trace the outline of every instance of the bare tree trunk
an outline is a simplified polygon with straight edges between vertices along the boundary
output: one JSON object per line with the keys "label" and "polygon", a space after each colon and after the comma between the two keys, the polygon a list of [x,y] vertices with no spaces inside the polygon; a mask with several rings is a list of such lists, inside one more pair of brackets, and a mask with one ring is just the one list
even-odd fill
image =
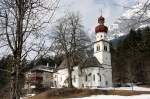
{"label": "bare tree trunk", "polygon": [[15,86],[15,76],[13,75],[11,75],[11,84],[10,97],[12,99],[16,99],[15,95],[16,97],[15,93],[15,89],[16,91]]}
{"label": "bare tree trunk", "polygon": [[71,65],[69,59],[70,61],[69,57],[70,58],[68,54],[66,58],[67,59],[67,63],[68,71],[68,86],[69,88],[73,88],[72,79],[72,70]]}
{"label": "bare tree trunk", "polygon": [[11,95],[11,99],[20,99],[21,91],[21,87],[22,89],[21,84],[23,83],[20,82],[22,77],[21,76],[21,70],[20,72],[21,68],[21,62],[19,58],[17,59],[18,58],[14,59],[14,66],[12,68],[11,81],[11,92],[10,90]]}

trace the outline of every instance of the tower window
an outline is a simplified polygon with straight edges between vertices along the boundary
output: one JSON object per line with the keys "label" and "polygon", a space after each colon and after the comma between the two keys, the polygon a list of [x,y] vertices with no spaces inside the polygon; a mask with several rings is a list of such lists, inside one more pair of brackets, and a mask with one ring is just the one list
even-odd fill
{"label": "tower window", "polygon": [[104,51],[107,51],[107,46],[104,46]]}
{"label": "tower window", "polygon": [[97,51],[100,51],[100,45],[97,46]]}

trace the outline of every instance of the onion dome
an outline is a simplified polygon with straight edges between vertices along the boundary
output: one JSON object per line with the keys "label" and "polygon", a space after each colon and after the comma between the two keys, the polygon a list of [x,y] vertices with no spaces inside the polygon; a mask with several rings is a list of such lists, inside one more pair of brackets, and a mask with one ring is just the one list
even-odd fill
{"label": "onion dome", "polygon": [[108,29],[104,24],[105,18],[101,16],[98,18],[98,22],[99,24],[100,25],[96,26],[95,31],[96,33],[103,32],[107,33]]}
{"label": "onion dome", "polygon": [[98,23],[103,22],[104,24],[105,18],[101,16],[98,18]]}

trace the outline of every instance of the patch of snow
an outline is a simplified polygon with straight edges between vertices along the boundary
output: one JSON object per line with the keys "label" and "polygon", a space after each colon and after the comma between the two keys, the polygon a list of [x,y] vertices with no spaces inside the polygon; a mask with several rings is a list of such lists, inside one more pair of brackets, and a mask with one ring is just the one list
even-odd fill
{"label": "patch of snow", "polygon": [[[150,10],[145,10],[147,9],[145,3],[149,4],[150,2],[150,0],[139,0],[138,2],[140,3],[136,4],[135,5],[130,7],[130,9],[126,10],[122,15],[122,16],[118,18],[119,19],[115,21],[112,25],[110,29],[110,32],[113,34],[115,34],[114,37],[120,37],[120,35],[128,34],[131,28],[137,30],[139,28],[143,28],[147,26],[150,26]],[[125,34],[121,34],[122,33],[123,33]]]}
{"label": "patch of snow", "polygon": [[150,99],[150,94],[148,95],[145,94],[141,95],[129,96],[125,96],[111,95],[95,95],[87,97],[79,98],[68,98],[71,99]]}
{"label": "patch of snow", "polygon": [[[138,91],[150,91],[150,88],[142,87],[135,86],[134,85],[133,90]],[[121,88],[117,88],[117,90],[132,90],[132,87],[119,87]]]}
{"label": "patch of snow", "polygon": [[[111,87],[107,88],[100,88],[98,89],[109,90],[132,90],[132,87],[118,87],[116,88]],[[133,89],[135,91],[150,91],[150,88],[142,87],[134,86]]]}
{"label": "patch of snow", "polygon": [[142,25],[138,28],[142,28],[149,27],[150,25],[150,24],[144,24]]}
{"label": "patch of snow", "polygon": [[36,95],[37,94],[28,94],[24,97],[19,98],[22,99],[30,99],[28,98]]}
{"label": "patch of snow", "polygon": [[137,16],[137,14],[136,13],[140,11],[140,10],[143,6],[144,5],[140,3],[139,5],[136,5],[132,7],[132,9],[127,10],[122,16],[128,19],[129,19],[133,16]]}

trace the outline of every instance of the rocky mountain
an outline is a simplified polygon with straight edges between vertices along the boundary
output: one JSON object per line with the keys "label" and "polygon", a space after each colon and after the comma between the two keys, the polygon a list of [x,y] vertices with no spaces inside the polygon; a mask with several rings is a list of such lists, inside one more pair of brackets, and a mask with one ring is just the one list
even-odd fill
{"label": "rocky mountain", "polygon": [[135,5],[131,7],[127,8],[129,9],[125,11],[121,17],[119,17],[117,21],[116,20],[112,26],[111,25],[110,32],[110,39],[113,39],[121,36],[126,35],[129,33],[130,29],[138,30],[136,29],[141,28],[143,28],[149,26],[150,26],[150,1],[148,0],[139,0],[139,2]]}

